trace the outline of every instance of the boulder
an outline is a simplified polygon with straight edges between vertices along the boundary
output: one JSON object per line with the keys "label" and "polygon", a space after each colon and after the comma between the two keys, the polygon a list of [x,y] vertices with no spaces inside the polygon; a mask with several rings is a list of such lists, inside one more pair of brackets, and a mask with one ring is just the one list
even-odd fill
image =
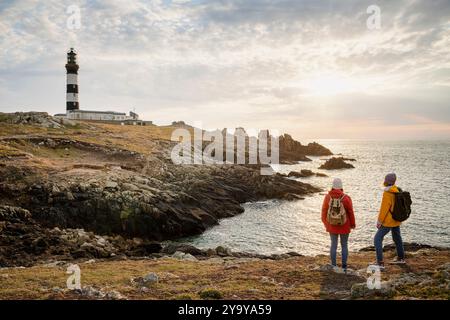
{"label": "boulder", "polygon": [[203,256],[207,254],[202,250],[190,245],[184,244],[176,244],[172,243],[165,246],[161,251],[163,253],[171,255],[175,253],[177,251],[193,255],[194,256]]}
{"label": "boulder", "polygon": [[197,261],[197,257],[196,259],[193,255],[187,253],[179,252],[181,251],[176,251],[172,256],[173,258],[181,260],[192,261]]}
{"label": "boulder", "polygon": [[232,256],[232,251],[228,248],[226,248],[222,246],[218,246],[216,249],[216,254],[221,257],[230,256]]}
{"label": "boulder", "polygon": [[114,290],[110,291],[106,291],[99,289],[96,288],[92,286],[85,286],[87,287],[83,287],[80,291],[76,290],[74,292],[80,294],[85,297],[89,299],[108,300],[125,300],[126,298],[121,294],[117,291]]}
{"label": "boulder", "polygon": [[151,284],[158,283],[159,279],[158,275],[155,273],[150,273],[143,277],[143,280],[144,284]]}
{"label": "boulder", "polygon": [[347,169],[354,168],[354,166],[352,164],[346,163],[342,157],[340,158],[333,157],[329,159],[326,162],[320,166],[319,169],[328,170]]}
{"label": "boulder", "polygon": [[362,298],[367,298],[373,296],[379,295],[384,296],[391,296],[395,293],[395,289],[394,288],[390,282],[382,282],[380,283],[380,287],[379,289],[373,288],[375,289],[369,289],[366,282],[362,282],[364,283],[357,283],[352,285],[351,290],[351,296],[353,299]]}
{"label": "boulder", "polygon": [[293,171],[289,172],[288,177],[292,177],[301,178],[310,177],[316,175],[320,175],[315,173],[310,170],[304,169],[303,169],[299,172]]}

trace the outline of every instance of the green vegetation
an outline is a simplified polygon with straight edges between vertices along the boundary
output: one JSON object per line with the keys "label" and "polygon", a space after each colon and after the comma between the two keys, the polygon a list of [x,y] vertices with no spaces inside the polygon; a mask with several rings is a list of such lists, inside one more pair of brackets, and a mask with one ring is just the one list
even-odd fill
{"label": "green vegetation", "polygon": [[205,289],[207,290],[200,291],[199,294],[200,298],[203,299],[212,299],[216,300],[221,299],[223,298],[223,294],[219,291],[215,289]]}

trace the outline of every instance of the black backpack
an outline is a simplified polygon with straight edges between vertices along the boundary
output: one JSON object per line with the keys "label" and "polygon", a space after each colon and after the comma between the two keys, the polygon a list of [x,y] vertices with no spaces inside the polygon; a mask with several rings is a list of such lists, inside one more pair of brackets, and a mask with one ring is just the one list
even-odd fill
{"label": "black backpack", "polygon": [[409,192],[403,191],[399,188],[399,192],[398,193],[394,193],[395,197],[395,201],[393,211],[391,212],[393,219],[399,222],[402,222],[408,219],[411,213],[411,208],[412,202],[411,197]]}

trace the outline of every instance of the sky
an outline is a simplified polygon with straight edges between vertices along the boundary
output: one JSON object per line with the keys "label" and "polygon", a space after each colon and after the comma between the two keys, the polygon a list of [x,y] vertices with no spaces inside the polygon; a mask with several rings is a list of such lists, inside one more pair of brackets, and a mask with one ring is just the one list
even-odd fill
{"label": "sky", "polygon": [[[0,112],[27,111],[45,111],[51,114],[65,112],[65,73],[66,53],[71,46],[78,51],[80,103],[81,109],[92,110],[136,111],[142,118],[163,125],[180,119],[188,123],[201,123],[207,129],[244,127],[257,130],[267,128],[289,133],[298,139],[450,139],[450,0],[279,0],[162,0],[148,1],[96,0],[72,1],[0,0]],[[367,8],[379,7],[379,14]]]}

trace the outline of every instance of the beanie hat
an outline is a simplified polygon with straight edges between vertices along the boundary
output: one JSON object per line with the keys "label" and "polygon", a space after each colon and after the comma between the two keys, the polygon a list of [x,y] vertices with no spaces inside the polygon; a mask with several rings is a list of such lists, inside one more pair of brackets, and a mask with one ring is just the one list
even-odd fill
{"label": "beanie hat", "polygon": [[391,186],[395,184],[397,177],[395,173],[390,173],[386,175],[384,183],[387,186]]}
{"label": "beanie hat", "polygon": [[341,179],[340,178],[336,178],[333,180],[332,189],[343,189],[343,184]]}

